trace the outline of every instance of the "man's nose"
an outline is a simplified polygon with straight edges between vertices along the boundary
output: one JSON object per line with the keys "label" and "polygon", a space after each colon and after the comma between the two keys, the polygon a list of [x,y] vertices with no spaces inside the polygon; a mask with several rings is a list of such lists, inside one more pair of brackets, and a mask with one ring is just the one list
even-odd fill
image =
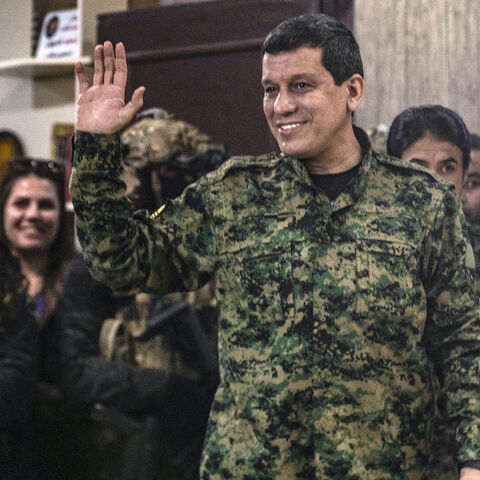
{"label": "man's nose", "polygon": [[286,91],[280,91],[275,99],[274,108],[275,113],[279,115],[285,115],[294,112],[296,108],[296,104],[293,97],[290,92]]}

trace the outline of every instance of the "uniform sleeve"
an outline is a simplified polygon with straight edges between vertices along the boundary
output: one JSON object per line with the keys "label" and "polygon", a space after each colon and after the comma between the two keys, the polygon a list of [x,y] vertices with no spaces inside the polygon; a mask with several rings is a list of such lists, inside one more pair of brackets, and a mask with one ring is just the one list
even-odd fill
{"label": "uniform sleeve", "polygon": [[205,189],[200,185],[192,186],[176,201],[167,203],[163,211],[152,218],[145,212],[133,213],[133,205],[124,196],[125,187],[120,178],[119,135],[95,135],[84,132],[77,132],[75,137],[72,175],[70,187],[76,218],[78,237],[89,268],[93,276],[118,292],[131,293],[146,291],[161,293],[176,291],[194,290],[210,279],[213,270],[214,254],[211,220],[205,200]]}
{"label": "uniform sleeve", "polygon": [[427,323],[424,336],[426,344],[439,372],[447,398],[447,408],[456,433],[456,440],[458,448],[458,462],[460,466],[467,462],[480,460],[480,310],[475,288],[474,273],[475,265],[472,248],[466,237],[465,221],[456,195],[450,190],[445,196],[426,241],[426,253],[423,266],[427,298]]}

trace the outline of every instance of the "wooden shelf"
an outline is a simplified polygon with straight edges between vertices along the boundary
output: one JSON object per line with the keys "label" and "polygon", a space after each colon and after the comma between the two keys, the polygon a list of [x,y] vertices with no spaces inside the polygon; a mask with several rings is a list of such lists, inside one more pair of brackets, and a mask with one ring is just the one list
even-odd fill
{"label": "wooden shelf", "polygon": [[0,75],[11,76],[18,76],[38,78],[43,77],[54,77],[72,75],[74,74],[74,66],[77,61],[81,61],[85,65],[92,65],[92,58],[89,56],[83,56],[79,58],[60,58],[48,59],[26,58],[22,58],[0,61]]}

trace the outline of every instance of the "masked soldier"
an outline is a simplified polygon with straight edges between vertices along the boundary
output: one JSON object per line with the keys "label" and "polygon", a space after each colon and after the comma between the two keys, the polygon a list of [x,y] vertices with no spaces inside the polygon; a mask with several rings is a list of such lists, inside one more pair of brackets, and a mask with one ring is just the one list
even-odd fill
{"label": "masked soldier", "polygon": [[[64,324],[63,348],[67,364],[66,385],[92,411],[93,417],[111,430],[104,437],[103,450],[110,450],[110,461],[99,468],[99,478],[146,479],[197,479],[199,460],[211,401],[218,382],[218,364],[216,352],[216,310],[213,289],[210,283],[199,291],[163,296],[143,294],[127,297],[119,296],[90,277],[83,259],[79,257],[73,261],[67,274],[65,292],[60,302],[59,313]],[[144,114],[122,133],[122,178],[127,187],[126,194],[136,208],[153,212],[169,199],[181,193],[184,187],[221,163],[226,157],[225,147],[212,142],[209,137],[190,124],[176,119],[163,110],[155,109]],[[116,457],[112,455],[115,450],[120,452]]]}

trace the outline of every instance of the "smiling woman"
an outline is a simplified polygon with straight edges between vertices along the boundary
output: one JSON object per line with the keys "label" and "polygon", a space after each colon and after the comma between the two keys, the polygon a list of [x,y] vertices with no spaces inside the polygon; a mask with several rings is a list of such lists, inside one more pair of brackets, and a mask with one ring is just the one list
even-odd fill
{"label": "smiling woman", "polygon": [[0,188],[0,213],[2,221],[0,228],[0,240],[20,262],[21,270],[28,282],[28,294],[35,302],[36,319],[41,325],[45,325],[54,307],[59,294],[67,244],[65,221],[64,198],[64,174],[63,167],[55,162],[32,159],[18,159],[11,163]]}
{"label": "smiling woman", "polygon": [[[17,275],[24,286],[31,318],[30,323],[39,331],[39,335],[30,339],[32,349],[39,351],[39,366],[36,381],[38,394],[29,416],[33,418],[29,426],[32,430],[32,439],[27,450],[35,456],[38,451],[45,460],[38,461],[44,468],[34,468],[33,478],[25,475],[24,479],[66,478],[58,475],[52,467],[61,464],[63,453],[74,446],[65,434],[65,429],[73,430],[70,419],[75,417],[72,411],[66,411],[67,402],[59,387],[62,367],[59,354],[60,329],[53,313],[62,287],[64,266],[69,257],[70,240],[64,205],[64,167],[52,161],[27,158],[12,160],[0,187],[0,248],[7,252],[14,260]],[[55,457],[50,454],[50,449],[56,449]],[[0,477],[4,478],[2,467],[0,462]],[[31,374],[36,375],[36,368]],[[17,461],[22,464],[23,459]]]}

